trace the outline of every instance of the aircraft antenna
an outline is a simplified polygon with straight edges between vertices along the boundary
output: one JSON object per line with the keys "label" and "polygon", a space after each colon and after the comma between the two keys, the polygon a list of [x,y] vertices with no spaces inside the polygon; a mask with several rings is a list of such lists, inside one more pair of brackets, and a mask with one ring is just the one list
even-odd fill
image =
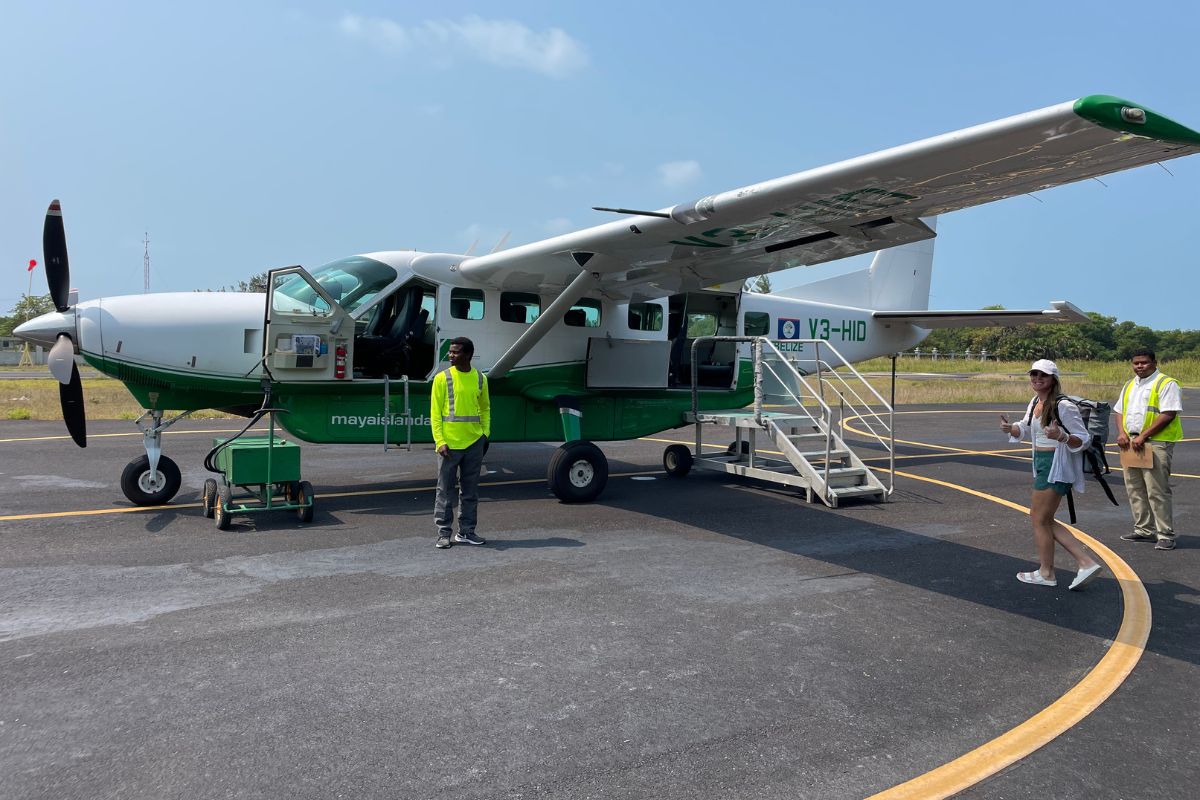
{"label": "aircraft antenna", "polygon": [[492,249],[489,254],[495,253],[501,249],[507,241],[512,231],[506,231],[497,243]]}
{"label": "aircraft antenna", "polygon": [[150,268],[149,241],[148,232],[144,232],[144,293],[149,293],[150,289]]}

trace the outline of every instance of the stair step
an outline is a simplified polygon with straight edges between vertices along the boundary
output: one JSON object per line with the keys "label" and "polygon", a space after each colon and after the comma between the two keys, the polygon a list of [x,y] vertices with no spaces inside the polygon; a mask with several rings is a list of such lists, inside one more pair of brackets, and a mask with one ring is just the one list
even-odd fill
{"label": "stair step", "polygon": [[886,493],[886,489],[881,486],[864,485],[860,485],[844,487],[830,487],[829,492],[839,498],[869,495],[882,495]]}
{"label": "stair step", "polygon": [[[828,472],[830,479],[834,478],[857,477],[865,475],[867,471],[866,467],[844,467],[842,468],[831,468]],[[824,475],[825,471],[821,468],[820,474]]]}
{"label": "stair step", "polygon": [[[800,452],[799,455],[809,461],[816,460],[823,460],[826,455],[824,450],[818,451],[808,451]],[[841,460],[847,458],[850,453],[848,449],[843,449],[831,448],[828,455],[831,460]]]}

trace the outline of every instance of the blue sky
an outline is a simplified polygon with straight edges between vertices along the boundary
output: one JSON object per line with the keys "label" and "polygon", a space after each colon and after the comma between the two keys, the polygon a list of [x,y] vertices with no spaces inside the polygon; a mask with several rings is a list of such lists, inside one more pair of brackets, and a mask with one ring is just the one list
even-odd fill
{"label": "blue sky", "polygon": [[[41,225],[46,206],[56,196],[63,201],[74,285],[84,298],[143,291],[143,233],[150,232],[153,292],[221,287],[276,266],[320,264],[342,255],[384,249],[487,252],[508,232],[510,246],[610,220],[591,205],[657,208],[1090,94],[1121,95],[1200,129],[1200,98],[1195,57],[1200,17],[1193,4],[1006,3],[606,2],[376,2],[42,3],[4,1],[0,10],[0,275],[0,314],[26,292],[28,259],[41,259]],[[931,303],[934,308],[1041,307],[1053,298],[1156,328],[1196,328],[1197,253],[1191,233],[1200,223],[1200,155],[1134,171],[987,205],[941,218]],[[775,287],[791,286],[849,267],[836,265],[778,274]],[[46,292],[40,266],[33,291]]]}

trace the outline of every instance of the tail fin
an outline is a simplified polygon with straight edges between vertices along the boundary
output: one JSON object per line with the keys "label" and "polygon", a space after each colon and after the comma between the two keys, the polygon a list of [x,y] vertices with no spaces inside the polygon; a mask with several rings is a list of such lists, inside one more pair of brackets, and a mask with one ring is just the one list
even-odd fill
{"label": "tail fin", "polygon": [[[896,309],[919,310],[928,309],[935,239],[929,239],[881,251],[876,254],[869,269],[870,301],[867,307],[881,310]],[[936,230],[936,216],[922,220],[931,228]]]}
{"label": "tail fin", "polygon": [[[922,310],[928,308],[935,238],[878,251],[868,268],[798,286],[778,293],[784,296],[838,305],[881,310]],[[921,220],[936,231],[936,216]]]}

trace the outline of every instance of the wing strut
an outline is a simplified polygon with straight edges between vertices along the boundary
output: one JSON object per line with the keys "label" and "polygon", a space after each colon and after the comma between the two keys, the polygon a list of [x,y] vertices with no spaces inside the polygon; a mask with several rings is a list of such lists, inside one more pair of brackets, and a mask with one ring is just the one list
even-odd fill
{"label": "wing strut", "polygon": [[[599,274],[583,269],[550,305],[510,347],[487,373],[489,381],[502,377],[522,359],[544,336],[557,323],[563,318],[568,309],[599,283]],[[590,253],[572,253],[573,257],[583,266],[593,254]]]}

